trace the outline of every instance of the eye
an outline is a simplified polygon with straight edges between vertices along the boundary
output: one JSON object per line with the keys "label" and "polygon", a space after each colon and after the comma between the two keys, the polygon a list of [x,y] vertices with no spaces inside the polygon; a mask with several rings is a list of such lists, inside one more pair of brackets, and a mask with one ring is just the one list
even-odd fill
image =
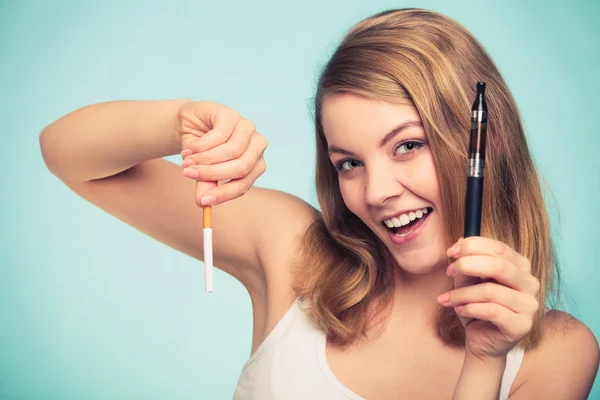
{"label": "eye", "polygon": [[362,164],[360,161],[352,159],[344,159],[346,160],[342,160],[335,164],[335,168],[338,172],[347,171],[361,166]]}
{"label": "eye", "polygon": [[400,154],[400,155],[409,153],[414,151],[422,147],[424,144],[421,142],[413,140],[411,140],[398,144],[394,151],[395,154]]}

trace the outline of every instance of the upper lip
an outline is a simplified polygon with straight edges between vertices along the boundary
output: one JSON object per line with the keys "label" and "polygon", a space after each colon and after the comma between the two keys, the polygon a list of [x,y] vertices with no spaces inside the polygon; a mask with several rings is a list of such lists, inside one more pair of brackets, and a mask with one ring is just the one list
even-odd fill
{"label": "upper lip", "polygon": [[381,220],[381,222],[385,222],[384,221],[392,218],[397,217],[403,214],[407,214],[411,212],[416,212],[417,210],[421,210],[425,208],[430,208],[428,207],[419,207],[421,208],[416,208],[399,211],[384,217]]}

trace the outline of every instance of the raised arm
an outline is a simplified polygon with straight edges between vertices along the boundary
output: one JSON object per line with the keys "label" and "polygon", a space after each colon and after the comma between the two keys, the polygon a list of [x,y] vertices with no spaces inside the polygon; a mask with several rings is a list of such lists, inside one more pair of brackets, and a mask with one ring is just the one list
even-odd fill
{"label": "raised arm", "polygon": [[212,128],[223,125],[223,118],[235,115],[234,111],[216,103],[203,102],[195,103],[188,100],[166,100],[162,101],[118,101],[95,104],[73,111],[45,128],[40,135],[41,150],[49,170],[80,196],[140,231],[190,256],[202,260],[202,211],[199,207],[201,195],[212,186],[184,177],[181,167],[160,158],[179,153],[186,147],[210,149],[189,156],[202,175],[198,181],[235,179],[206,193],[215,195],[217,205],[213,208],[214,264],[237,278],[250,290],[259,290],[266,273],[286,279],[289,258],[296,250],[299,239],[314,217],[312,208],[296,197],[269,189],[249,188],[264,170],[263,153],[267,143],[250,123],[238,116],[243,123],[231,125],[234,132],[219,132]]}

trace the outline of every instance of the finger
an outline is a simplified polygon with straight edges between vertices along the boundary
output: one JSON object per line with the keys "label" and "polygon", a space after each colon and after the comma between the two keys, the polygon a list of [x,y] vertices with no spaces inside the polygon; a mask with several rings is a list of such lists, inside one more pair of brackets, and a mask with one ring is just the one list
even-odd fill
{"label": "finger", "polygon": [[216,112],[215,121],[212,129],[189,144],[183,149],[191,149],[194,153],[198,153],[206,151],[222,144],[228,141],[235,129],[237,124],[240,120],[240,114],[236,111],[225,107],[220,109]]}
{"label": "finger", "polygon": [[262,136],[257,135],[253,135],[250,141],[247,151],[240,157],[236,159],[216,164],[208,165],[193,165],[184,169],[184,175],[190,178],[206,182],[212,182],[221,180],[240,179],[246,176],[249,172],[253,170],[256,164],[263,154],[265,149],[263,142]]}
{"label": "finger", "polygon": [[438,302],[447,307],[452,307],[468,303],[480,303],[493,302],[507,308],[516,313],[533,314],[539,309],[539,303],[533,296],[516,291],[505,286],[490,282],[486,282],[453,290],[445,293],[438,297]]}
{"label": "finger", "polygon": [[[199,206],[207,206],[214,202],[214,198],[212,199],[208,198],[204,198],[204,194],[206,191],[218,186],[219,182],[212,182],[196,181],[196,187],[195,194],[196,204]],[[193,179],[197,177],[195,174],[190,175],[187,167],[195,164],[195,161],[193,159],[183,160],[182,165],[184,168],[184,174],[185,176]]]}
{"label": "finger", "polygon": [[238,123],[228,141],[223,144],[202,152],[190,155],[184,158],[187,160],[194,160],[196,165],[209,165],[232,160],[240,157],[247,149],[251,140],[253,135],[258,135],[255,130],[255,126],[251,121],[242,119]]}
{"label": "finger", "polygon": [[214,202],[210,205],[217,205],[242,196],[250,189],[258,177],[264,173],[266,166],[264,159],[261,159],[255,166],[254,168],[248,175],[241,179],[234,179],[216,188],[213,188],[204,193],[204,196],[214,198]]}
{"label": "finger", "polygon": [[506,338],[508,340],[512,342],[521,340],[531,329],[533,325],[533,318],[528,315],[518,314],[496,303],[490,302],[488,303],[471,303],[456,307],[456,311],[461,317],[487,321],[495,325]]}
{"label": "finger", "polygon": [[466,255],[483,255],[496,256],[506,258],[520,268],[525,270],[529,273],[531,270],[531,264],[528,259],[518,253],[509,246],[504,243],[494,239],[477,236],[473,236],[460,240],[450,248],[447,252],[448,257],[459,258]]}
{"label": "finger", "polygon": [[215,199],[208,196],[206,192],[218,186],[216,182],[209,182],[197,181],[196,183],[195,200],[196,204],[201,207],[208,206],[212,206]]}
{"label": "finger", "polygon": [[504,258],[489,256],[476,255],[474,256],[464,256],[458,259],[448,267],[448,272],[452,273],[452,269],[468,276],[483,278],[491,278],[502,284],[519,291],[535,295],[539,289],[539,283],[536,278],[522,270],[518,269],[513,263]]}
{"label": "finger", "polygon": [[452,275],[454,278],[454,289],[455,289],[480,283],[482,279],[478,277],[474,277],[466,275],[459,271],[455,270],[453,270]]}

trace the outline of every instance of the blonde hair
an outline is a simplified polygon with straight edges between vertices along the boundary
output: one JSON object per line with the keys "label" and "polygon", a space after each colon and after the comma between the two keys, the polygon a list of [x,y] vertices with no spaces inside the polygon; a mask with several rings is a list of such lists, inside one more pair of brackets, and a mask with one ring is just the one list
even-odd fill
{"label": "blonde hair", "polygon": [[[295,286],[299,298],[309,305],[308,310],[333,343],[345,346],[367,332],[368,323],[375,316],[370,311],[390,301],[394,283],[393,263],[388,250],[363,222],[346,207],[340,193],[337,172],[330,163],[321,118],[322,104],[325,96],[346,93],[391,103],[410,103],[418,110],[436,165],[440,186],[446,236],[448,246],[462,236],[470,112],[476,81],[486,81],[489,115],[481,235],[502,241],[530,260],[533,275],[541,281],[539,296],[540,308],[531,331],[522,343],[527,348],[536,344],[539,338],[546,296],[554,289],[556,261],[550,234],[550,226],[538,174],[528,147],[517,107],[497,68],[482,46],[464,27],[444,15],[421,9],[402,9],[383,12],[361,21],[348,32],[326,65],[319,80],[315,100],[315,116],[317,147],[316,185],[321,211],[306,234]],[[440,307],[436,319],[437,336],[451,346],[464,346],[464,330],[453,309]]]}

